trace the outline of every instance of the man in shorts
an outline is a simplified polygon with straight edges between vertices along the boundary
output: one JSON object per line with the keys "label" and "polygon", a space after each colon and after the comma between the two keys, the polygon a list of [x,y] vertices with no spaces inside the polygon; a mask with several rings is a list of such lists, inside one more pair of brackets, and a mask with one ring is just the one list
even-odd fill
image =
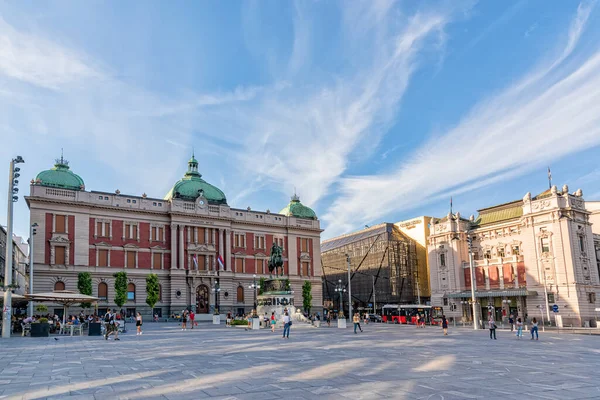
{"label": "man in shorts", "polygon": [[[115,319],[116,310],[113,310],[113,313],[107,312],[109,313],[106,313],[110,315],[109,319],[109,323],[107,324],[107,328],[105,338],[105,340],[108,340],[108,338],[111,334],[115,334],[114,340],[120,340],[118,337],[118,331],[119,327],[118,323]],[[105,320],[106,322],[106,318],[105,316]]]}

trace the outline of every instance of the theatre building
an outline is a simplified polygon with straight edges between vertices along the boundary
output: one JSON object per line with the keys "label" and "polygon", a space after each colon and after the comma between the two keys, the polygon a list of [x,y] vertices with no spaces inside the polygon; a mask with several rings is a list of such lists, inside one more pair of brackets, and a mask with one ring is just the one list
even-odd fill
{"label": "theatre building", "polygon": [[[485,323],[490,316],[497,321],[506,321],[511,314],[531,321],[532,317],[561,326],[595,326],[600,288],[599,237],[593,233],[600,233],[600,203],[585,201],[581,190],[570,193],[566,185],[560,190],[555,186],[534,197],[527,193],[523,199],[479,210],[478,217],[462,218],[459,213],[433,220],[429,240],[429,259],[432,305],[443,306],[447,316],[458,321],[472,321],[471,281],[474,280],[477,318]],[[473,260],[473,274],[470,267],[470,253]]]}
{"label": "theatre building", "polygon": [[[209,318],[218,302],[219,312],[248,313],[254,306],[254,289],[250,287],[261,278],[269,276],[268,261],[271,246],[275,242],[283,247],[284,274],[290,281],[296,305],[302,305],[302,283],[312,281],[313,310],[320,310],[322,303],[320,247],[320,224],[313,210],[303,205],[295,194],[289,204],[278,213],[230,207],[223,192],[201,178],[196,158],[191,157],[184,177],[176,183],[164,198],[114,192],[86,191],[83,179],[70,170],[67,160],[60,158],[52,169],[39,173],[31,183],[30,194],[26,199],[30,210],[30,221],[39,225],[33,244],[34,266],[34,292],[43,292],[66,289],[77,291],[78,272],[90,272],[93,280],[93,295],[99,297],[99,312],[115,307],[114,273],[125,270],[128,278],[127,303],[122,307],[128,315],[138,312],[148,316],[153,312],[163,316],[189,308],[194,309],[199,316]],[[159,276],[161,298],[152,311],[146,303],[146,277],[150,272]],[[56,306],[57,313],[63,308]]]}

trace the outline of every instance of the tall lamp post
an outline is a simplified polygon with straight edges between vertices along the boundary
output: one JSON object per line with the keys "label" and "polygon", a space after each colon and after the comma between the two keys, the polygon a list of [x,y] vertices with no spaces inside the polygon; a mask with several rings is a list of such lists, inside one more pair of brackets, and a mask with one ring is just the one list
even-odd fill
{"label": "tall lamp post", "polygon": [[20,168],[14,166],[15,164],[24,163],[24,159],[20,155],[11,160],[9,170],[8,202],[7,217],[7,232],[5,264],[4,291],[4,304],[3,315],[2,338],[10,338],[11,328],[12,284],[13,262],[13,203],[18,201],[18,187],[17,189]]}
{"label": "tall lamp post", "polygon": [[250,286],[249,287],[250,289],[254,289],[254,315],[258,314],[257,313],[257,289],[261,288],[260,287],[260,285],[257,285],[256,280],[256,274],[254,274],[253,277],[253,284]]}
{"label": "tall lamp post", "polygon": [[341,311],[343,313],[342,294],[346,292],[346,289],[343,287],[341,279],[339,279],[335,289],[335,292],[339,293],[339,305],[338,316]]}
{"label": "tall lamp post", "polygon": [[217,278],[213,287],[212,290],[215,294],[215,312],[218,312],[219,308],[219,305],[220,289],[221,291],[219,283],[218,278]]}
{"label": "tall lamp post", "polygon": [[[35,223],[30,226],[29,250],[29,294],[33,294],[33,274],[34,270],[33,251],[34,235],[36,235],[36,229],[39,224]],[[34,305],[31,299],[28,306],[29,317],[33,316]]]}
{"label": "tall lamp post", "polygon": [[348,289],[349,309],[349,318],[352,322],[353,314],[352,306],[351,283],[351,268],[350,257],[347,253],[345,254],[347,263],[348,271]]}
{"label": "tall lamp post", "polygon": [[473,261],[472,244],[471,232],[470,229],[467,233],[467,239],[469,254],[469,262],[471,282],[471,300],[472,304],[473,324],[473,329],[476,330],[478,329],[477,316],[477,309],[475,293],[475,281]]}

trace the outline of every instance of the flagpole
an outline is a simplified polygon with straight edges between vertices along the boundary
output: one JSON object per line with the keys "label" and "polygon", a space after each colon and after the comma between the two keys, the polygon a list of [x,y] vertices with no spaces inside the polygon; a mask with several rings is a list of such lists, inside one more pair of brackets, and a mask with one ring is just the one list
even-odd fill
{"label": "flagpole", "polygon": [[548,167],[548,173],[549,189],[553,188],[552,187],[552,177],[550,167]]}

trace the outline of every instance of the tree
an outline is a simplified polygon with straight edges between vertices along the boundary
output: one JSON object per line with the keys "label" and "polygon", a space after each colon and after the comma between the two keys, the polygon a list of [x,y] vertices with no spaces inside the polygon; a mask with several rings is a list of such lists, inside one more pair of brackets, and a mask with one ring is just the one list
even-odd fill
{"label": "tree", "polygon": [[153,311],[155,305],[159,299],[159,290],[160,292],[158,276],[153,273],[146,276],[146,294],[147,292],[146,302],[150,307]]}
{"label": "tree", "polygon": [[303,308],[307,313],[311,313],[310,312],[312,301],[312,286],[311,282],[307,280],[308,281],[305,281],[302,287]]}
{"label": "tree", "polygon": [[263,294],[266,280],[265,277],[261,277],[259,281],[259,284],[258,295],[262,295]]}
{"label": "tree", "polygon": [[127,299],[127,287],[128,285],[126,272],[118,272],[113,275],[115,278],[115,282],[114,286],[115,290],[115,303],[120,309],[124,305]]}
{"label": "tree", "polygon": [[285,289],[286,291],[290,291],[291,289],[291,284],[289,278],[286,278],[284,282],[285,282]]}
{"label": "tree", "polygon": [[[78,279],[77,286],[80,293],[82,294],[92,296],[92,280],[90,272],[79,272],[78,275]],[[82,308],[86,309],[91,307],[91,303],[88,302],[84,303],[80,303]]]}

